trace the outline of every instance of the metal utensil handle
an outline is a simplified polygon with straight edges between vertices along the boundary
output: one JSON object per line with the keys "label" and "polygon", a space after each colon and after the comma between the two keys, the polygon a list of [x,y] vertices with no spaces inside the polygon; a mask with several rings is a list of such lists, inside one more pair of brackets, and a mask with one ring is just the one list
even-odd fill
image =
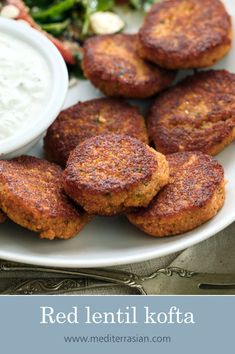
{"label": "metal utensil handle", "polygon": [[18,279],[12,282],[11,285],[7,286],[5,290],[1,291],[1,295],[37,295],[41,294],[46,295],[51,295],[68,294],[72,292],[79,292],[104,287],[113,287],[117,284],[103,282],[89,283],[84,279],[80,278],[50,279],[45,278],[43,279],[38,279],[33,279],[29,280],[23,279]]}
{"label": "metal utensil handle", "polygon": [[50,268],[41,267],[23,266],[14,265],[13,263],[6,262],[2,262],[0,266],[0,273],[17,272],[43,272],[49,274],[53,274],[69,276],[76,277],[84,277],[113,283],[131,287],[138,288],[141,293],[142,287],[142,279],[138,276],[134,274],[122,271],[118,271],[103,269],[90,269],[78,270]]}

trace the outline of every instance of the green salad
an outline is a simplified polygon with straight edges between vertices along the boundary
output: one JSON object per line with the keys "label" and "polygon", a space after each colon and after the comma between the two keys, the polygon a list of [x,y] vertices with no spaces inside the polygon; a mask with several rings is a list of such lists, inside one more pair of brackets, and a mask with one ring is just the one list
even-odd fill
{"label": "green salad", "polygon": [[[130,9],[135,10],[134,9],[147,11],[152,4],[157,1],[151,0],[132,0],[126,1],[104,0],[56,0],[52,1],[44,0],[26,0],[25,2],[30,9],[31,14],[35,21],[46,31],[57,37],[64,36],[69,39],[83,41],[88,36],[94,34],[99,34],[99,30],[93,26],[92,28],[92,19],[94,14],[98,12],[100,13],[110,11],[115,14],[115,7],[118,5],[127,5]],[[114,33],[122,30],[121,21],[120,22],[120,28],[118,27],[114,29]],[[112,25],[112,21],[110,21],[110,26]]]}

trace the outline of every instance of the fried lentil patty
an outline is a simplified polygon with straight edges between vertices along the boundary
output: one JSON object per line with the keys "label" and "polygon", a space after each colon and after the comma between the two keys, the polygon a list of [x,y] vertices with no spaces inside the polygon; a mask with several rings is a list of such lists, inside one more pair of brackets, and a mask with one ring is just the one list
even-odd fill
{"label": "fried lentil patty", "polygon": [[235,139],[235,75],[223,70],[215,71],[211,70],[206,72],[201,72],[187,78],[177,85],[165,92],[156,99],[151,109],[147,119],[147,124],[150,138],[154,143],[157,150],[165,154],[183,151],[191,151],[198,150],[211,155],[215,155]]}
{"label": "fried lentil patty", "polygon": [[225,196],[224,185],[224,174],[223,167],[211,157],[200,152],[186,152],[182,153],[178,153],[167,156],[170,169],[170,180],[168,185],[163,188],[146,209],[142,208],[134,213],[127,214],[129,221],[148,234],[157,237],[161,237],[179,234],[191,230],[207,221],[216,215],[223,205]]}
{"label": "fried lentil patty", "polygon": [[88,139],[76,147],[70,155],[64,175],[64,187],[67,194],[90,214],[105,215],[112,215],[123,212],[129,208],[141,206],[147,206],[152,199],[164,185],[168,182],[169,174],[168,164],[164,156],[138,140],[128,136],[112,134],[98,136]]}
{"label": "fried lentil patty", "polygon": [[156,67],[140,58],[137,54],[137,36],[128,34],[117,34],[115,35],[106,35],[94,37],[89,39],[85,42],[83,60],[82,65],[86,76],[93,84],[108,96],[113,96],[133,98],[144,98],[149,97],[167,87],[174,79],[176,73]]}
{"label": "fried lentil patty", "polygon": [[37,158],[29,156],[24,156],[8,161],[0,161],[0,207],[9,218],[18,224],[33,231],[39,232],[41,237],[50,239],[59,238],[67,239],[77,234],[88,221],[88,217],[86,213],[76,208],[64,193],[62,185],[62,171],[59,166]]}
{"label": "fried lentil patty", "polygon": [[139,33],[139,52],[140,56],[164,68],[173,69],[208,67],[212,65],[223,57],[231,48],[232,30],[231,20],[225,9],[223,4],[218,0],[205,0],[201,1],[195,0],[168,0],[155,4],[147,15],[144,24]]}
{"label": "fried lentil patty", "polygon": [[81,142],[90,137],[104,133],[115,133],[129,135],[134,137],[148,144],[148,138],[144,120],[136,108],[121,100],[108,98],[101,98],[99,99],[95,99],[85,102],[79,103],[61,112],[57,119],[50,127],[44,140],[44,147],[47,159],[52,162],[58,163],[63,167],[66,163],[71,151]]}

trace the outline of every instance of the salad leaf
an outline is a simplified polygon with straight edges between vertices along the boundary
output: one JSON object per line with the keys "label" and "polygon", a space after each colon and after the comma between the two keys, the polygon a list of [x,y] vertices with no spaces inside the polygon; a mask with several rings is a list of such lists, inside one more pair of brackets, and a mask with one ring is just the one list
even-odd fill
{"label": "salad leaf", "polygon": [[67,20],[66,20],[62,22],[54,22],[41,24],[41,28],[47,32],[48,32],[57,37],[58,36],[60,36],[67,28],[71,22],[68,18]]}
{"label": "salad leaf", "polygon": [[97,0],[97,3],[96,7],[95,12],[102,11],[106,11],[111,10],[113,9],[115,4],[114,1],[115,0]]}
{"label": "salad leaf", "polygon": [[54,19],[63,17],[68,11],[73,9],[74,8],[76,4],[81,3],[81,0],[63,0],[57,3],[56,3],[49,7],[45,9],[39,10],[41,9],[33,10],[32,12],[34,19],[37,20],[42,21],[48,19]]}

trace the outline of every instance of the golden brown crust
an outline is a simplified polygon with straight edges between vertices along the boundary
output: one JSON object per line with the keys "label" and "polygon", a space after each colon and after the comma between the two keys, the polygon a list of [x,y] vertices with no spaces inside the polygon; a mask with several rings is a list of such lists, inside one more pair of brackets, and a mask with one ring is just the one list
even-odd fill
{"label": "golden brown crust", "polygon": [[165,88],[173,81],[176,73],[158,68],[146,62],[138,56],[136,51],[137,47],[137,35],[117,34],[115,35],[106,35],[94,37],[89,39],[85,42],[83,60],[83,68],[86,76],[92,83],[108,96],[115,96],[133,98],[145,98],[151,96]]}
{"label": "golden brown crust", "polygon": [[225,55],[231,47],[232,31],[231,20],[225,9],[223,4],[218,0],[205,0],[201,1],[195,0],[166,0],[154,5],[146,17],[144,24],[139,33],[139,53],[142,57],[151,61],[165,68],[176,69],[206,67],[211,66]]}
{"label": "golden brown crust", "polygon": [[147,119],[148,132],[158,151],[167,154],[183,151],[192,151],[196,150],[213,155],[217,154],[221,150],[235,139],[235,75],[223,70],[215,71],[211,70],[206,72],[201,72],[187,78],[177,85],[160,95],[155,101],[151,109]]}
{"label": "golden brown crust", "polygon": [[77,104],[61,112],[56,120],[47,131],[47,134],[44,140],[44,147],[47,159],[52,162],[65,166],[70,153],[78,144],[86,139],[96,135],[113,132],[113,133],[129,135],[134,137],[148,144],[148,138],[144,119],[140,114],[136,108],[121,100],[108,98],[100,98]]}
{"label": "golden brown crust", "polygon": [[199,152],[186,152],[182,153],[178,153],[167,156],[170,169],[170,180],[168,185],[163,188],[146,209],[141,209],[134,213],[127,215],[129,220],[143,231],[153,236],[160,237],[178,234],[191,230],[214,217],[223,205],[225,196],[224,185],[224,174],[223,167],[209,155],[205,155]]}
{"label": "golden brown crust", "polygon": [[76,235],[88,221],[88,216],[81,210],[77,209],[64,193],[62,185],[62,171],[59,166],[37,158],[29,156],[23,156],[9,161],[0,161],[0,207],[8,217],[18,224],[33,231],[39,232],[41,237],[51,239],[58,238],[62,238],[66,239]]}
{"label": "golden brown crust", "polygon": [[0,223],[3,223],[6,219],[6,215],[0,210]]}
{"label": "golden brown crust", "polygon": [[157,193],[168,181],[169,174],[168,167],[165,157],[146,145],[134,138],[128,136],[112,134],[98,136],[88,139],[75,148],[70,155],[64,175],[64,186],[66,193],[87,211],[92,214],[105,215],[111,215],[123,212],[131,207],[143,206],[147,206],[152,199]]}

